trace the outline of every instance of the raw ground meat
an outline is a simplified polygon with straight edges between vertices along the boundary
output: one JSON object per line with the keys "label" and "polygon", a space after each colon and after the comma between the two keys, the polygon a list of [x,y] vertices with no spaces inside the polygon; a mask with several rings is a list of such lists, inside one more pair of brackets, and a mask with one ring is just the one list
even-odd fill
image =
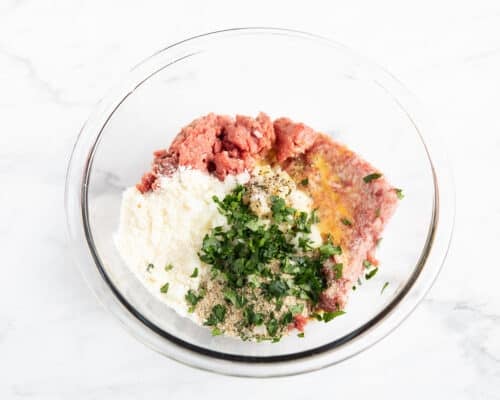
{"label": "raw ground meat", "polygon": [[145,174],[136,186],[139,191],[143,193],[155,188],[155,182],[158,176],[171,174],[179,166],[188,166],[194,169],[214,173],[221,181],[229,174],[237,174],[252,168],[257,157],[268,152],[276,140],[272,122],[266,114],[261,113],[255,118],[239,115],[234,119],[228,116],[216,115],[212,113],[195,120],[190,124],[182,129],[176,137],[168,150],[160,150],[155,152],[151,171]]}
{"label": "raw ground meat", "polygon": [[[155,183],[158,176],[171,174],[179,166],[186,166],[215,174],[221,181],[229,174],[237,174],[252,168],[257,160],[265,158],[279,163],[297,183],[307,178],[308,184],[299,187],[310,195],[320,217],[320,232],[330,233],[335,244],[342,246],[343,254],[329,261],[343,264],[342,278],[335,279],[332,268],[325,267],[323,271],[329,287],[321,294],[320,307],[326,311],[343,310],[352,287],[365,270],[363,263],[366,259],[373,265],[377,265],[374,253],[377,242],[387,222],[395,210],[398,200],[396,191],[383,176],[366,183],[363,178],[378,170],[341,144],[301,123],[295,123],[287,118],[280,118],[272,122],[266,114],[261,113],[255,118],[240,115],[235,118],[212,114],[197,119],[181,130],[168,150],[160,150],[155,152],[151,171],[145,174],[136,188],[143,193],[156,188]],[[301,319],[293,321],[297,329],[302,330],[306,322]]]}
{"label": "raw ground meat", "polygon": [[314,130],[302,123],[295,123],[287,118],[278,118],[273,124],[276,136],[276,158],[279,163],[281,163],[290,158],[305,152],[309,148],[312,146],[318,135]]}
{"label": "raw ground meat", "polygon": [[350,291],[364,271],[363,261],[368,260],[373,266],[378,264],[374,255],[377,242],[386,224],[396,209],[398,199],[396,191],[383,176],[366,183],[363,178],[377,171],[374,167],[344,146],[336,142],[326,135],[315,133],[316,137],[312,145],[308,146],[300,155],[283,161],[280,165],[298,182],[307,177],[309,183],[304,189],[313,199],[314,206],[318,208],[321,232],[330,232],[335,244],[340,244],[344,254],[335,257],[334,262],[343,264],[343,278],[335,280],[332,268],[325,268],[324,273],[328,282],[328,288],[321,296],[320,307],[325,310],[330,311],[344,308]]}

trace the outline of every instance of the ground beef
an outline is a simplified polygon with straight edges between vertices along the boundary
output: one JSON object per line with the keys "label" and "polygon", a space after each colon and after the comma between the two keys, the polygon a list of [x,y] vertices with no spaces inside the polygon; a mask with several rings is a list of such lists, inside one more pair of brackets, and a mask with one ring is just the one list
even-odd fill
{"label": "ground beef", "polygon": [[212,113],[195,120],[190,124],[182,129],[176,137],[168,150],[160,150],[155,152],[151,171],[146,173],[137,185],[137,189],[143,193],[155,188],[155,180],[162,175],[170,175],[179,165],[213,173],[222,180],[229,174],[237,174],[253,167],[256,159],[265,154],[271,149],[275,141],[275,137],[273,125],[269,117],[262,112],[255,118],[239,115],[234,119],[228,116],[216,115]]}
{"label": "ground beef", "polygon": [[302,123],[295,123],[287,118],[278,118],[273,124],[276,136],[276,157],[278,162],[281,163],[288,159],[303,153],[311,147],[319,135],[314,130]]}
{"label": "ground beef", "polygon": [[[313,199],[314,205],[318,210],[321,231],[331,233],[334,242],[343,248],[343,256],[334,258],[333,262],[343,263],[343,275],[341,279],[334,280],[332,270],[325,269],[324,273],[328,284],[328,289],[321,295],[320,308],[330,311],[341,309],[345,306],[349,294],[358,279],[364,272],[363,261],[368,260],[373,266],[378,264],[374,256],[376,245],[386,224],[394,212],[398,201],[396,191],[383,176],[366,183],[363,178],[377,171],[374,167],[346,147],[327,136],[318,133],[312,145],[304,152],[281,163],[282,167],[297,181],[308,178],[308,185],[304,188]],[[346,225],[342,220],[347,220],[351,225]],[[296,131],[300,128],[288,128],[292,131]]]}

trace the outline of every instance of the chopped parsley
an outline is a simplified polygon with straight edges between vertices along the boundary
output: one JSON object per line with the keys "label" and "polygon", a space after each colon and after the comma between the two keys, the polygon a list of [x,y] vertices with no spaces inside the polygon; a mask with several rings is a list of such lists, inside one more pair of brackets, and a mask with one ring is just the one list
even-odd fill
{"label": "chopped parsley", "polygon": [[382,294],[387,287],[389,286],[389,282],[385,282],[382,288],[380,293]]}
{"label": "chopped parsley", "polygon": [[396,188],[395,191],[397,196],[399,200],[401,200],[405,197],[402,189]]}
{"label": "chopped parsley", "polygon": [[295,213],[295,209],[286,206],[285,200],[283,198],[276,196],[271,196],[271,204],[272,216],[275,222],[280,223],[288,220],[290,216]]}
{"label": "chopped parsley", "polygon": [[341,222],[345,225],[348,226],[352,226],[352,223],[349,219],[345,218],[341,218]]}
{"label": "chopped parsley", "polygon": [[196,267],[193,272],[190,276],[191,278],[195,278],[198,277],[198,268]]}
{"label": "chopped parsley", "polygon": [[215,326],[219,323],[223,323],[224,322],[227,310],[226,306],[218,304],[212,308],[212,309],[211,313],[208,318],[204,323],[204,325],[211,326]]}
{"label": "chopped parsley", "polygon": [[369,280],[370,279],[378,272],[378,268],[375,268],[366,274],[365,275],[365,279]]}
{"label": "chopped parsley", "polygon": [[261,286],[264,290],[265,293],[270,297],[279,298],[283,297],[287,294],[288,288],[287,284],[285,282],[278,278],[273,280],[269,283],[268,284],[264,284]]}
{"label": "chopped parsley", "polygon": [[304,304],[297,304],[289,307],[289,309],[293,316],[297,315],[302,313],[304,308]]}
{"label": "chopped parsley", "polygon": [[312,315],[311,313],[311,318],[315,318],[316,320],[321,321],[323,320],[323,318],[322,314],[318,313],[313,313]]}
{"label": "chopped parsley", "polygon": [[[253,337],[259,340],[277,341],[286,333],[295,316],[301,314],[307,304],[308,309],[316,309],[320,295],[328,287],[323,271],[325,262],[333,256],[342,254],[342,248],[333,243],[331,236],[319,247],[315,248],[309,236],[312,225],[318,222],[316,210],[309,213],[299,211],[287,205],[284,198],[277,196],[270,196],[270,206],[271,212],[268,223],[263,223],[244,200],[248,188],[239,184],[234,190],[223,198],[213,197],[220,213],[226,218],[227,226],[214,227],[204,238],[198,255],[200,260],[211,267],[210,276],[222,285],[223,303],[213,307],[205,321],[205,325],[216,326],[223,323],[227,314],[240,314],[241,318],[234,326],[241,338],[245,340]],[[203,296],[190,290],[186,295],[186,300],[193,310],[196,305]],[[252,328],[265,324],[267,335],[255,334]],[[342,276],[342,264],[335,264],[333,268],[337,280]],[[285,305],[285,299],[295,299],[295,303]],[[327,313],[327,319],[332,317]]]}
{"label": "chopped parsley", "polygon": [[237,308],[241,308],[245,305],[247,300],[242,295],[238,293],[234,290],[229,288],[226,288],[223,293],[224,294],[224,298],[231,303]]}
{"label": "chopped parsley", "polygon": [[154,264],[150,263],[149,263],[146,268],[147,272],[150,272],[153,268],[154,270]]}
{"label": "chopped parsley", "polygon": [[342,254],[342,250],[341,250],[340,246],[334,246],[331,240],[331,237],[329,237],[326,243],[319,247],[320,257],[321,260],[323,261],[327,259],[333,255],[338,255]]}
{"label": "chopped parsley", "polygon": [[275,336],[278,331],[279,325],[277,320],[273,317],[266,323],[266,328],[268,333],[271,337]]}
{"label": "chopped parsley", "polygon": [[168,291],[169,287],[169,283],[168,282],[166,283],[160,288],[160,292],[166,294]]}
{"label": "chopped parsley", "polygon": [[325,323],[329,322],[335,318],[344,314],[345,314],[345,311],[339,310],[338,311],[328,312],[324,312],[322,318],[322,319]]}
{"label": "chopped parsley", "polygon": [[326,311],[321,314],[319,313],[314,313],[310,316],[318,320],[318,321],[322,321],[326,323],[329,322],[335,318],[344,314],[345,314],[345,311],[339,310],[335,311],[331,311],[327,312]]}
{"label": "chopped parsley", "polygon": [[343,277],[343,264],[341,263],[336,263],[338,264],[334,264],[334,265],[332,268],[334,272],[334,277],[335,279],[339,279]]}
{"label": "chopped parsley", "polygon": [[244,326],[250,327],[253,326],[258,326],[263,324],[264,320],[264,315],[261,313],[256,313],[255,314],[254,309],[252,304],[251,306],[247,307],[243,310],[243,320]]}
{"label": "chopped parsley", "polygon": [[191,289],[190,288],[184,297],[186,301],[191,307],[189,307],[189,312],[193,312],[195,307],[204,296],[204,294],[201,290],[197,295],[194,290]]}
{"label": "chopped parsley", "polygon": [[368,260],[364,260],[363,262],[363,266],[366,268],[368,268],[372,265],[370,261]]}
{"label": "chopped parsley", "polygon": [[214,328],[213,328],[211,332],[212,336],[218,336],[222,334],[223,332],[222,330],[216,327]]}
{"label": "chopped parsley", "polygon": [[297,337],[302,338],[304,338],[305,335],[304,332],[301,332],[297,334]]}
{"label": "chopped parsley", "polygon": [[301,185],[306,186],[310,183],[309,182],[308,178],[304,178],[306,179],[303,179],[300,181]]}
{"label": "chopped parsley", "polygon": [[374,180],[379,179],[383,175],[379,173],[372,173],[370,174],[365,176],[363,179],[365,183],[369,183]]}
{"label": "chopped parsley", "polygon": [[288,311],[283,315],[281,319],[281,323],[282,325],[286,325],[290,324],[293,320],[293,316],[291,311]]}
{"label": "chopped parsley", "polygon": [[173,269],[173,265],[171,264],[167,264],[164,268],[167,272]]}

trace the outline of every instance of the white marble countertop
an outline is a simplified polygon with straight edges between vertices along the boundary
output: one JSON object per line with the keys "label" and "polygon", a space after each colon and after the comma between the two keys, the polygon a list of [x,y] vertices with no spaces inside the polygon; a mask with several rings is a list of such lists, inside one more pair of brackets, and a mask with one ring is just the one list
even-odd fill
{"label": "white marble countertop", "polygon": [[[500,399],[500,266],[497,253],[500,237],[500,4],[497,0],[457,1],[304,1],[271,2],[193,1],[175,2],[0,0],[0,176],[4,189],[0,191],[0,236],[3,276],[0,282],[0,399],[105,399],[172,398],[237,399],[270,398],[300,399],[328,392],[336,398],[431,399]],[[391,70],[433,111],[447,144],[456,175],[457,213],[455,236],[442,274],[424,302],[401,327],[375,347],[337,366],[307,375],[261,381],[224,377],[188,368],[158,355],[132,338],[102,309],[81,278],[67,245],[63,201],[64,176],[69,154],[77,133],[95,103],[130,67],[163,46],[196,34],[230,26],[288,26],[333,37]]]}

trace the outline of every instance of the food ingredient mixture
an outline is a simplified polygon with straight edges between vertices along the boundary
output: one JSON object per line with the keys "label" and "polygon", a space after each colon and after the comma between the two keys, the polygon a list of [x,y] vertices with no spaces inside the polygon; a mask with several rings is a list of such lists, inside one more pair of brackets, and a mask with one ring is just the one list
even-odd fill
{"label": "food ingredient mixture", "polygon": [[151,170],[144,175],[139,183],[124,193],[116,244],[125,262],[151,292],[178,312],[210,328],[213,335],[237,336],[243,339],[277,341],[295,329],[302,331],[309,320],[316,319],[328,322],[344,313],[349,294],[360,276],[372,277],[379,268],[374,252],[381,234],[403,192],[391,186],[379,171],[343,145],[301,123],[282,118],[273,121],[263,112],[255,118],[240,116],[234,118],[212,114],[199,118],[181,130],[169,148],[155,152]]}

